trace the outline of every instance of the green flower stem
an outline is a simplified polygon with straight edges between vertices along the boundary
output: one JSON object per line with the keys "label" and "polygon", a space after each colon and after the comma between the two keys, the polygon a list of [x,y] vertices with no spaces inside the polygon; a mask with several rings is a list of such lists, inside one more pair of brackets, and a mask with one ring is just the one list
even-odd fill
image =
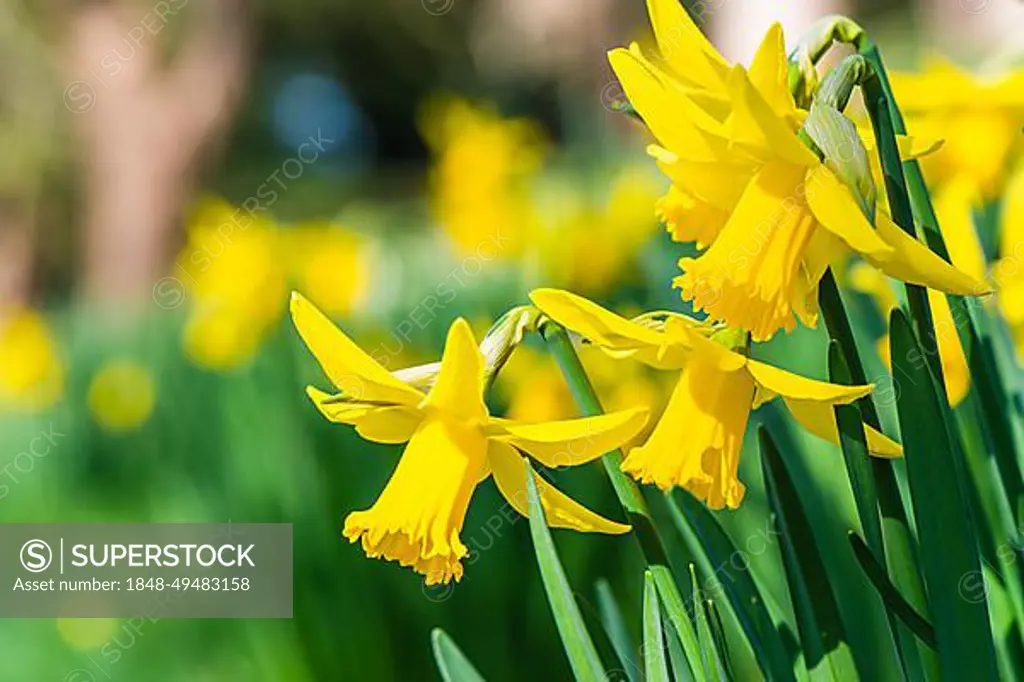
{"label": "green flower stem", "polygon": [[[701,651],[693,625],[685,609],[685,603],[671,573],[664,544],[645,499],[636,483],[621,470],[623,455],[620,449],[603,454],[601,459],[617,497],[630,523],[668,614],[693,668],[693,662],[701,660]],[[560,325],[548,320],[540,325],[539,332],[559,366],[580,412],[585,416],[596,416],[604,414],[604,410],[567,333]],[[703,671],[699,668],[691,670],[696,680],[704,680]]]}
{"label": "green flower stem", "polygon": [[[1012,410],[1008,392],[999,371],[994,348],[995,338],[982,310],[972,314],[971,306],[965,297],[949,295],[948,300],[961,344],[965,352],[981,404],[986,437],[999,469],[1002,482],[1013,507],[1017,529],[1024,523],[1024,481],[1019,464],[1021,455],[1009,418]],[[913,214],[921,228],[929,248],[946,260],[950,259],[919,162],[912,159],[902,163]],[[906,134],[905,122],[893,95],[884,65],[877,46],[872,41],[864,41],[859,51],[872,65],[877,78],[878,88],[887,105],[890,118],[895,134]],[[1017,535],[1014,529],[1012,537]]]}
{"label": "green flower stem", "polygon": [[[890,209],[894,222],[912,237],[916,238],[913,215],[887,98],[876,71],[871,77],[865,79],[861,84],[865,102],[873,127],[879,154]],[[931,312],[925,287],[909,283],[905,285],[911,315],[917,335],[920,340],[929,365],[940,386],[945,384]]]}

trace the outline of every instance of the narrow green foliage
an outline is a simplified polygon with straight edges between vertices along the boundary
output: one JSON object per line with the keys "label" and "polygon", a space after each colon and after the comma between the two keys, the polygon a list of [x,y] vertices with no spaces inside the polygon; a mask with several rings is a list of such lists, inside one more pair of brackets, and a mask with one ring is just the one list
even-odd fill
{"label": "narrow green foliage", "polygon": [[595,646],[585,626],[582,615],[573,595],[563,568],[558,558],[546,521],[534,479],[534,472],[528,461],[524,460],[528,485],[530,530],[544,586],[557,628],[576,680],[580,682],[603,681],[606,676]]}
{"label": "narrow green foliage", "polygon": [[837,605],[816,543],[802,505],[780,454],[768,432],[762,426],[759,431],[765,482],[776,526],[781,535],[782,555],[806,665],[812,680],[856,680],[858,676],[845,636]]}
{"label": "narrow green foliage", "polygon": [[723,623],[720,613],[717,606],[714,601],[709,599],[705,603],[706,612],[707,617],[715,643],[716,649],[719,654],[719,659],[722,664],[724,673],[724,679],[734,679],[735,675],[732,672],[730,662],[730,652],[728,646]]}
{"label": "narrow green foliage", "polygon": [[[665,498],[674,522],[685,537],[692,533],[700,543],[693,549],[699,553],[698,559],[706,575],[716,575],[730,606],[746,636],[761,668],[770,679],[795,681],[789,655],[751,573],[746,555],[736,547],[709,510],[687,493],[674,496],[666,494]],[[718,577],[713,567],[725,574]]]}
{"label": "narrow green foliage", "polygon": [[[871,465],[881,519],[883,540],[888,568],[895,584],[920,613],[927,613],[927,602],[917,556],[916,542],[897,482],[894,462],[879,458],[871,458]],[[834,277],[829,269],[822,280],[819,291],[820,304],[830,337],[839,345],[853,384],[867,384],[868,380],[839,289]],[[864,422],[881,432],[882,426],[872,394],[856,401]],[[926,671],[937,671],[937,663],[928,651],[918,650]],[[912,668],[913,664],[912,656],[903,644],[906,640],[906,633],[900,628],[900,644],[905,663]],[[909,677],[913,670],[907,670]]]}
{"label": "narrow green foliage", "polygon": [[[619,449],[602,455],[602,462],[618,499],[633,528],[633,534],[638,541],[668,615],[690,661],[698,660],[699,652],[695,631],[669,567],[664,544],[654,523],[645,499],[634,481],[621,471],[623,456]],[[560,368],[580,412],[585,416],[595,416],[605,413],[599,399],[565,330],[551,320],[540,325],[540,332]],[[695,679],[703,679],[699,672],[693,671]]]}
{"label": "narrow green foliage", "polygon": [[940,394],[944,392],[922,358],[924,352],[903,312],[896,309],[891,316],[890,333],[894,376],[900,380],[897,404],[904,445],[910,491],[920,539],[923,571],[927,585],[943,677],[947,679],[996,680],[995,652],[989,625],[989,614],[984,592],[964,594],[964,582],[974,576],[982,580],[977,541],[965,492],[967,482],[959,479],[968,471],[951,437],[951,430]]}
{"label": "narrow green foliage", "polygon": [[630,681],[634,682],[637,678],[638,664],[635,653],[636,645],[630,634],[623,614],[608,582],[603,579],[596,583],[597,605],[601,621],[625,673]]}
{"label": "narrow green foliage", "polygon": [[706,607],[707,600],[702,590],[701,590],[694,565],[690,563],[689,567],[693,596],[693,607],[696,615],[698,639],[701,647],[701,663],[707,679],[716,682],[722,682],[725,678],[724,666],[708,619]]}
{"label": "narrow green foliage", "polygon": [[670,678],[668,668],[667,655],[658,596],[653,577],[650,571],[646,571],[644,584],[643,633],[643,653],[645,677],[646,682],[669,682]]}
{"label": "narrow green foliage", "polygon": [[441,628],[436,628],[431,632],[432,647],[436,664],[444,682],[484,682],[484,679],[451,638]]}
{"label": "narrow green foliage", "polygon": [[863,539],[855,533],[851,532],[849,538],[855,557],[869,580],[878,592],[889,611],[896,616],[921,640],[934,649],[936,645],[934,627],[909,604],[889,580],[885,572]]}
{"label": "narrow green foliage", "polygon": [[[862,529],[867,539],[867,546],[877,565],[885,566],[886,558],[873,469],[859,410],[853,405],[836,405],[835,410],[841,446]],[[912,634],[895,621],[891,612],[887,612],[890,632],[893,637],[896,654],[907,678],[911,680],[919,680],[924,678],[917,647]],[[850,385],[855,383],[839,345],[834,340],[829,347],[829,378],[832,383]],[[883,577],[886,571],[882,568]]]}
{"label": "narrow green foliage", "polygon": [[[950,309],[971,373],[972,381],[982,406],[981,414],[987,438],[1009,500],[1015,513],[1016,525],[1011,529],[1013,540],[1017,538],[1016,528],[1024,527],[1024,478],[1020,465],[1021,458],[1020,445],[1015,435],[1009,417],[1016,412],[1000,371],[995,346],[1000,341],[993,332],[991,319],[981,306],[963,297],[948,295]],[[947,261],[951,261],[919,161],[912,159],[902,163],[914,221],[922,231],[926,242],[931,250]],[[894,132],[905,136],[907,131],[904,119],[892,91],[881,55],[873,41],[864,40],[857,50],[874,68],[880,96],[886,103]]]}
{"label": "narrow green foliage", "polygon": [[[836,405],[835,410],[841,446],[859,517],[871,551],[884,562],[884,556],[881,522],[878,510],[878,502],[864,430],[859,410],[851,405]],[[833,340],[829,346],[828,361],[830,382],[842,385],[853,385],[854,381],[840,346]]]}

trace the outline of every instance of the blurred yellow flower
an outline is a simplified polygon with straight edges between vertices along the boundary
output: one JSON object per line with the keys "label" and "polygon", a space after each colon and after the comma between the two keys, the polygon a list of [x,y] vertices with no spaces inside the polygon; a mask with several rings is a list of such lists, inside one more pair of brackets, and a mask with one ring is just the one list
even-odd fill
{"label": "blurred yellow flower", "polygon": [[[408,443],[397,467],[377,502],[369,510],[350,513],[345,522],[344,534],[351,542],[360,542],[368,557],[396,561],[426,576],[426,584],[446,583],[463,577],[462,559],[468,552],[459,535],[474,490],[490,475],[512,508],[527,515],[526,470],[521,451],[547,466],[577,465],[590,461],[634,436],[647,421],[647,410],[637,409],[592,418],[533,424],[491,417],[483,400],[484,360],[468,324],[460,318],[450,328],[437,379],[427,395],[404,383],[369,357],[307,300],[293,293],[291,311],[296,328],[332,383],[345,392],[333,396],[310,386],[306,391],[326,419],[352,425],[364,439],[384,443]],[[603,518],[577,504],[536,475],[535,479],[549,525],[587,532],[624,533],[630,528]]]}
{"label": "blurred yellow flower", "polygon": [[64,371],[55,342],[45,319],[37,312],[27,308],[9,310],[0,316],[0,406],[29,410],[42,410],[52,405],[61,397],[64,387]]}
{"label": "blurred yellow flower", "polygon": [[151,373],[147,367],[134,360],[126,358],[119,358],[104,363],[92,378],[88,387],[87,404],[96,422],[105,429],[112,432],[123,432],[137,429],[144,424],[151,414],[156,400],[155,386]]}
{"label": "blurred yellow flower", "polygon": [[593,296],[599,296],[637,274],[636,261],[639,250],[655,231],[657,223],[651,209],[664,187],[657,175],[636,166],[627,166],[613,178],[609,187],[601,189],[601,201],[594,201],[581,190],[577,183],[546,178],[544,196],[537,201],[537,211],[544,216],[544,229],[532,239],[532,251],[538,255],[542,281],[578,290]]}
{"label": "blurred yellow flower", "polygon": [[892,81],[895,96],[912,132],[946,140],[942,148],[922,161],[928,181],[938,184],[957,178],[967,181],[987,200],[1001,193],[1002,183],[1014,159],[1024,148],[1020,129],[1024,116],[1024,69],[988,77],[972,74],[937,56],[929,60],[924,71],[914,74],[894,74]]}
{"label": "blurred yellow flower", "polygon": [[328,223],[302,223],[284,229],[281,234],[287,266],[296,287],[302,290],[322,309],[330,315],[339,316],[348,314],[362,303],[367,293],[370,273],[367,260],[368,244],[360,235],[341,226]]}
{"label": "blurred yellow flower", "polygon": [[[797,421],[813,434],[838,444],[839,440],[833,405],[849,403],[871,392],[873,386],[841,386],[805,378],[752,359],[705,336],[709,331],[696,321],[681,315],[665,313],[665,322],[660,327],[627,320],[587,300],[565,291],[542,289],[531,292],[531,300],[550,318],[585,337],[617,359],[631,358],[657,369],[679,371],[679,379],[662,416],[645,444],[629,451],[621,469],[643,483],[653,483],[666,492],[679,485],[712,508],[738,508],[746,489],[738,478],[739,454],[751,410],[780,395]],[[900,446],[865,424],[868,448],[876,456],[893,457],[902,455]]]}
{"label": "blurred yellow flower", "polygon": [[192,360],[202,367],[221,370],[237,367],[251,358],[266,333],[282,314],[287,287],[280,232],[264,218],[254,219],[219,199],[207,199],[197,206],[189,231],[189,241],[178,258],[179,268],[186,273],[190,310],[184,333],[184,347]]}
{"label": "blurred yellow flower", "polygon": [[[609,53],[610,62],[627,96],[659,143],[648,148],[678,190],[672,208],[677,213],[686,201],[704,217],[706,203],[729,215],[724,223],[710,222],[694,237],[714,241],[701,257],[680,259],[681,274],[674,282],[686,300],[713,319],[750,333],[754,341],[768,340],[778,329],[792,330],[797,320],[816,327],[818,315],[817,286],[830,262],[843,253],[856,252],[893,277],[959,294],[985,294],[986,285],[952,267],[898,227],[883,209],[879,209],[872,226],[860,204],[866,197],[856,197],[834,171],[811,151],[797,135],[803,117],[796,108],[787,83],[788,64],[780,25],[770,27],[748,71],[739,65],[729,68],[675,0],[649,0],[651,19],[662,53],[660,64],[647,60],[636,45]],[[677,216],[670,230],[688,232]]]}
{"label": "blurred yellow flower", "polygon": [[462,256],[473,254],[482,249],[507,257],[521,254],[527,246],[537,218],[530,209],[529,184],[543,162],[546,147],[541,130],[536,124],[524,119],[505,119],[492,109],[474,105],[459,98],[439,97],[426,102],[421,117],[422,134],[435,159],[429,178],[432,212]]}

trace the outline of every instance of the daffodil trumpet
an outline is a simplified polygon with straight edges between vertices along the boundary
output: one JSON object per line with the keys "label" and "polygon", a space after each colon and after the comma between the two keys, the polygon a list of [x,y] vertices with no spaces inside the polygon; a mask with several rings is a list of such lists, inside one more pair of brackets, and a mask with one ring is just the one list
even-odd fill
{"label": "daffodil trumpet", "polygon": [[[291,315],[298,332],[332,383],[345,393],[338,397],[311,386],[306,394],[329,421],[352,425],[363,439],[379,443],[408,443],[394,472],[377,501],[369,510],[350,513],[344,522],[344,535],[352,542],[359,542],[368,557],[396,561],[425,576],[427,584],[447,583],[463,576],[462,559],[469,553],[459,536],[473,492],[486,478],[493,478],[501,494],[518,513],[528,514],[523,454],[548,467],[574,466],[587,463],[637,436],[649,417],[644,407],[589,418],[528,424],[491,416],[484,402],[485,360],[467,323],[460,318],[450,327],[440,367],[428,393],[401,381],[362,350],[306,299],[294,292],[291,302]],[[631,527],[606,519],[580,505],[538,476],[536,480],[548,524],[553,527],[612,534],[626,533]]]}
{"label": "daffodil trumpet", "polygon": [[[621,469],[643,483],[652,483],[664,490],[682,486],[712,508],[738,508],[746,489],[737,476],[741,445],[751,411],[771,399],[781,397],[797,421],[812,434],[838,444],[839,438],[833,406],[849,403],[871,392],[873,385],[842,386],[809,379],[760,362],[718,341],[727,341],[731,335],[720,332],[711,338],[697,330],[699,323],[682,315],[669,316],[662,326],[655,328],[620,316],[588,300],[565,291],[541,288],[531,293],[531,300],[546,316],[598,346],[613,357],[634,359],[657,369],[680,371],[680,377],[663,415],[646,443],[629,451]],[[865,426],[868,449],[875,456],[891,458],[903,454],[900,446],[870,426]]]}

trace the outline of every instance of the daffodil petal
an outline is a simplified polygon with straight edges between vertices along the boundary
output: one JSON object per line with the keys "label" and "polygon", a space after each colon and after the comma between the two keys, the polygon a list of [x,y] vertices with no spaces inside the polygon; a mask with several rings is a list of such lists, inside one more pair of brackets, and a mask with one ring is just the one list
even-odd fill
{"label": "daffodil petal", "polygon": [[923,157],[933,153],[941,148],[944,143],[944,139],[924,136],[898,135],[896,136],[899,153],[902,159],[915,159]]}
{"label": "daffodil petal", "polygon": [[810,379],[755,360],[747,360],[747,369],[757,383],[772,392],[787,398],[829,404],[846,404],[870,393],[873,389],[873,385],[848,386]]}
{"label": "daffodil petal", "polygon": [[[582,532],[593,532],[611,534],[629,533],[630,526],[611,521],[585,508],[534,474],[534,478],[548,525],[555,528],[566,528]],[[525,517],[529,517],[525,459],[521,457],[512,446],[491,439],[488,451],[488,457],[494,480],[500,492],[513,508]]]}
{"label": "daffodil petal", "polygon": [[741,369],[748,364],[749,360],[746,356],[722,345],[717,342],[710,340],[695,332],[692,332],[691,342],[695,353],[700,354],[702,361],[709,363],[722,372],[733,372]]}
{"label": "daffodil petal", "polygon": [[[937,151],[943,146],[944,140],[940,138],[917,135],[901,135],[897,134],[896,139],[900,157],[905,160],[921,158]],[[870,126],[857,126],[858,135],[870,156],[876,149],[874,133]]]}
{"label": "daffodil petal", "polygon": [[881,257],[891,253],[892,249],[872,226],[863,213],[847,187],[827,168],[822,165],[814,168],[807,173],[805,184],[805,194],[812,211],[822,227],[838,237],[852,249],[866,256]]}
{"label": "daffodil petal", "polygon": [[727,161],[708,163],[686,161],[656,145],[650,145],[647,150],[648,154],[657,160],[660,169],[672,180],[673,184],[689,192],[700,201],[704,202],[721,211],[731,212],[741,197],[744,188],[756,172],[756,167],[752,162],[734,163]]}
{"label": "daffodil petal", "polygon": [[441,364],[437,379],[423,403],[424,407],[433,407],[463,419],[478,421],[487,417],[487,410],[483,400],[484,360],[468,323],[462,318],[458,318],[449,329]]}
{"label": "daffodil petal", "polygon": [[608,53],[609,61],[629,101],[644,120],[651,132],[660,143],[676,154],[682,154],[695,161],[714,161],[717,149],[724,146],[724,137],[720,140],[709,134],[705,130],[715,131],[719,124],[669,80],[671,76],[662,72],[639,53],[639,49],[616,48]]}
{"label": "daffodil petal", "polygon": [[531,300],[543,313],[559,324],[602,346],[618,350],[631,350],[646,346],[657,347],[664,343],[664,335],[655,330],[636,323],[614,313],[587,299],[563,290],[541,288],[534,290],[530,293]]}
{"label": "daffodil petal", "polygon": [[986,283],[973,277],[950,264],[933,252],[924,244],[902,230],[885,211],[879,210],[876,216],[876,223],[878,235],[893,248],[889,255],[868,259],[874,264],[890,276],[908,283],[917,284],[955,295],[978,296],[989,294],[992,290]]}
{"label": "daffodil petal", "polygon": [[377,406],[358,403],[334,402],[338,397],[309,386],[306,391],[311,400],[325,417],[332,422],[353,425],[360,436],[367,440],[380,443],[394,444],[408,441],[424,417],[420,411],[406,406]]}
{"label": "daffodil petal", "polygon": [[751,63],[749,74],[751,82],[774,112],[781,115],[795,114],[796,107],[788,85],[788,61],[785,49],[782,26],[776,21],[766,33]]}
{"label": "daffodil petal", "polygon": [[[785,399],[786,404],[796,421],[811,434],[838,445],[840,440],[834,409],[829,403],[789,399]],[[864,424],[866,442],[870,455],[882,458],[897,458],[902,456],[903,452],[900,445],[869,425]]]}
{"label": "daffodil petal", "polygon": [[485,432],[493,438],[514,445],[548,467],[572,466],[592,461],[603,454],[621,446],[639,434],[648,421],[648,410],[644,408],[634,408],[604,415],[569,420],[527,424],[501,419],[491,419]]}
{"label": "daffodil petal", "polygon": [[729,65],[695,24],[682,4],[676,0],[648,0],[647,8],[659,50],[671,68],[682,77],[691,78],[697,85],[709,90],[722,90]]}
{"label": "daffodil petal", "polygon": [[799,166],[812,166],[818,163],[817,157],[799,138],[796,133],[779,114],[774,111],[752,84],[745,70],[737,65],[730,73],[728,81],[729,89],[735,107],[732,114],[733,133],[740,142],[769,150],[776,159]]}
{"label": "daffodil petal", "polygon": [[302,339],[313,354],[332,383],[347,396],[355,400],[378,401],[409,405],[417,405],[424,395],[397,379],[353,342],[307,299],[297,292],[293,292],[290,307],[293,321]]}

